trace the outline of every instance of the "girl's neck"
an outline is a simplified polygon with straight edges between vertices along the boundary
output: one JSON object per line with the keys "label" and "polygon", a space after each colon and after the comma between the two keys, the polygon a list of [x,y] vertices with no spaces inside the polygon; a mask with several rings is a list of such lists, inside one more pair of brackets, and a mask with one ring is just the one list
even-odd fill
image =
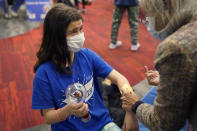
{"label": "girl's neck", "polygon": [[66,67],[68,67],[72,65],[74,61],[74,53],[71,53],[71,65],[70,65],[67,63],[66,62]]}

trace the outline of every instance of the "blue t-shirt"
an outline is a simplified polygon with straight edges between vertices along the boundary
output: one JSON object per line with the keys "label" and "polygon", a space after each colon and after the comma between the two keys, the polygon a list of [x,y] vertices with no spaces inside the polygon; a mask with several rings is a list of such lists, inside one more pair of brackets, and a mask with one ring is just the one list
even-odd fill
{"label": "blue t-shirt", "polygon": [[113,69],[96,54],[92,51],[86,48],[85,48],[80,51],[76,53],[75,52],[74,61],[71,67],[73,71],[73,75],[69,75],[62,73],[57,72],[54,64],[50,61],[43,64],[37,69],[34,80],[33,85],[32,109],[46,109],[55,107],[56,108],[61,108],[66,105],[66,98],[65,93],[68,86],[73,83],[80,83],[86,87],[87,93],[86,102],[88,106],[91,117],[90,121],[85,123],[80,120],[82,119],[75,116],[69,117],[64,121],[57,123],[51,125],[52,131],[98,131],[102,129],[106,124],[112,121],[108,111],[103,102],[102,95],[96,78],[99,77],[106,78]]}

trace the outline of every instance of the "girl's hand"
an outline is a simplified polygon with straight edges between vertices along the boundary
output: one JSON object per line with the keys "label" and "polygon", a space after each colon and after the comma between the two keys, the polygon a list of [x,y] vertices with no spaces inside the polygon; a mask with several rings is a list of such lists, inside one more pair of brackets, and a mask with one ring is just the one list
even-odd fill
{"label": "girl's hand", "polygon": [[80,102],[76,104],[74,103],[70,103],[66,105],[68,109],[70,115],[73,115],[78,117],[82,117],[86,115],[87,113],[88,115],[88,105],[82,102]]}

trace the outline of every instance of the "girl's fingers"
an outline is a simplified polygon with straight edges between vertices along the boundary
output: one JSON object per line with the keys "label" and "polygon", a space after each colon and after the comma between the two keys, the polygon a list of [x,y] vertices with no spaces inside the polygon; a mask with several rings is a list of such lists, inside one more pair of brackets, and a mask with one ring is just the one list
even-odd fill
{"label": "girl's fingers", "polygon": [[73,109],[77,110],[81,108],[82,107],[84,103],[82,102],[80,102],[76,104],[73,104]]}

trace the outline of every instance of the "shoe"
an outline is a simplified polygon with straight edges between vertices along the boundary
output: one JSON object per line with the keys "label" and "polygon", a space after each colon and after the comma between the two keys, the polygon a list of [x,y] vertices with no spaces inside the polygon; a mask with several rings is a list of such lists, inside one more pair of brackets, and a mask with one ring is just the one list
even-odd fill
{"label": "shoe", "polygon": [[86,9],[82,9],[82,13],[85,14],[86,13]]}
{"label": "shoe", "polygon": [[11,18],[10,14],[6,13],[4,15],[5,18]]}
{"label": "shoe", "polygon": [[11,9],[10,10],[10,14],[15,17],[19,16],[18,15],[16,12]]}
{"label": "shoe", "polygon": [[114,49],[121,46],[122,44],[122,42],[121,41],[117,41],[116,44],[110,43],[109,47],[110,49]]}
{"label": "shoe", "polygon": [[131,47],[131,51],[136,51],[140,48],[140,44],[138,42],[137,45],[132,45]]}

